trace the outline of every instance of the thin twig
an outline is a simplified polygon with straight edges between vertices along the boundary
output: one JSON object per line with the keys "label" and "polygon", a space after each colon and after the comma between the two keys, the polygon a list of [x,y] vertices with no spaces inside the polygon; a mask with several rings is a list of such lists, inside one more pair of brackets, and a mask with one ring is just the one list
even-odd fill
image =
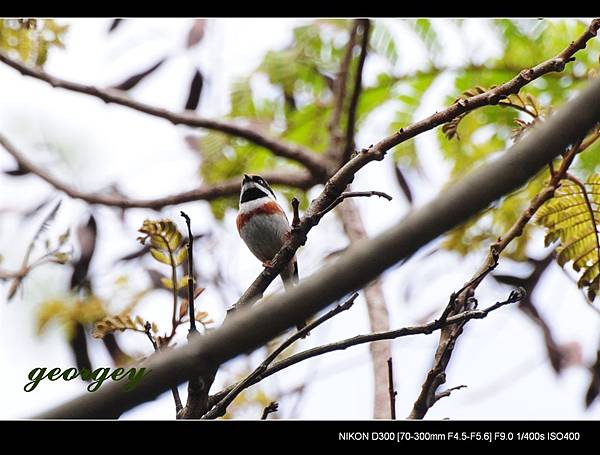
{"label": "thin twig", "polygon": [[152,344],[155,351],[157,352],[159,351],[159,347],[151,333],[151,329],[152,325],[149,321],[146,321],[145,326],[144,334],[145,333]]}
{"label": "thin twig", "polygon": [[[196,327],[196,316],[194,304],[195,296],[195,285],[193,255],[193,236],[191,228],[191,218],[184,212],[180,210],[180,215],[185,219],[188,231],[188,242],[187,246],[188,252],[188,306],[190,327],[188,332],[187,339],[189,343],[200,334]],[[202,378],[197,375],[191,377],[188,383],[188,394],[185,407],[176,416],[181,419],[199,418],[199,408],[198,403],[203,402],[202,383]]]}
{"label": "thin twig", "polygon": [[467,289],[471,287],[476,283],[479,282],[493,270],[494,270],[497,264],[498,256],[497,252],[495,250],[491,250],[491,254],[490,255],[492,259],[487,265],[487,267],[481,271],[470,280],[466,283],[463,286],[460,290],[451,294],[449,302],[439,319],[442,321],[446,320],[449,315],[451,311],[455,309],[455,303],[457,298]]}
{"label": "thin twig", "polygon": [[445,390],[445,391],[438,393],[436,393],[435,398],[435,402],[439,401],[442,398],[450,396],[453,391],[468,387],[465,385],[460,385]]}
{"label": "thin twig", "polygon": [[292,228],[295,229],[297,228],[300,222],[299,207],[300,202],[299,201],[296,197],[294,197],[291,202],[293,209],[293,213]]}
{"label": "thin twig", "polygon": [[29,242],[28,246],[21,262],[21,265],[18,271],[0,271],[0,279],[13,279],[7,294],[7,302],[13,298],[23,281],[32,270],[37,267],[46,263],[53,261],[53,256],[60,251],[61,246],[47,252],[37,259],[30,263],[30,258],[39,237],[48,227],[48,226],[55,217],[63,200],[59,200],[53,208],[44,218]]}
{"label": "thin twig", "polygon": [[348,115],[346,136],[343,153],[341,159],[341,163],[348,161],[355,146],[355,140],[354,140],[356,124],[356,117],[358,102],[362,89],[362,74],[368,50],[370,27],[370,21],[367,19],[358,20],[362,25],[361,46],[356,72],[353,89],[348,110]]}
{"label": "thin twig", "polygon": [[180,215],[185,219],[188,231],[188,241],[187,245],[188,255],[188,302],[190,325],[189,333],[194,332],[198,332],[196,326],[194,303],[194,290],[195,284],[193,254],[193,239],[194,239],[191,228],[191,221],[189,216],[184,212],[180,210]]}
{"label": "thin twig", "polygon": [[[413,335],[427,335],[446,327],[462,323],[474,319],[484,319],[492,312],[506,305],[514,303],[515,294],[511,294],[507,300],[495,304],[483,310],[468,310],[456,315],[448,317],[445,321],[437,320],[422,325],[405,327],[388,331],[359,335],[339,341],[309,349],[293,355],[275,363],[264,371],[253,378],[249,383],[245,384],[245,388],[254,384],[282,370],[308,359],[336,351],[367,343],[385,340],[390,340]],[[213,405],[219,402],[235,388],[239,386],[241,381],[226,388],[211,396],[209,400],[209,405]]]}
{"label": "thin twig", "polygon": [[212,419],[224,415],[229,404],[246,388],[251,385],[256,378],[265,371],[274,360],[286,349],[297,340],[303,337],[312,330],[338,314],[351,308],[359,294],[355,293],[342,304],[337,306],[316,320],[308,324],[303,328],[296,332],[277,347],[256,369],[240,382],[221,400],[208,412],[203,417],[203,419]]}
{"label": "thin twig", "polygon": [[[154,337],[152,336],[151,331],[152,324],[147,320],[144,327],[144,332],[152,344],[153,348],[154,348],[155,352],[160,352],[160,348]],[[177,386],[173,386],[171,389],[175,405],[176,411],[176,416],[179,414],[183,407],[182,404]]]}
{"label": "thin twig", "polygon": [[271,413],[277,412],[278,410],[278,403],[274,401],[264,408],[263,413],[261,417],[261,420],[267,420],[268,415]]}
{"label": "thin twig", "polygon": [[346,102],[346,95],[348,75],[356,40],[357,32],[360,23],[360,19],[356,19],[353,23],[350,32],[344,55],[337,75],[334,82],[333,95],[333,107],[329,127],[331,142],[329,145],[329,151],[328,155],[334,158],[338,151],[339,144],[342,138],[340,123],[341,116]]}
{"label": "thin twig", "polygon": [[325,209],[318,214],[318,217],[321,218],[326,214],[332,210],[344,200],[344,199],[352,197],[370,197],[375,196],[382,197],[390,201],[392,200],[392,197],[386,193],[378,191],[354,191],[352,192],[347,192],[343,193],[330,205]]}
{"label": "thin twig", "polygon": [[390,406],[390,414],[392,420],[396,420],[396,397],[397,393],[394,388],[393,369],[393,364],[392,357],[390,357],[387,362],[388,368],[388,384],[389,388]]}

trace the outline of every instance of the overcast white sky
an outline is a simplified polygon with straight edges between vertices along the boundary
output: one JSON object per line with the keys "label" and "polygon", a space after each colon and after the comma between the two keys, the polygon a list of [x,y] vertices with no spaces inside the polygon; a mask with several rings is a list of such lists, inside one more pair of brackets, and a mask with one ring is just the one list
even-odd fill
{"label": "overcast white sky", "polygon": [[[24,78],[8,67],[0,66],[0,131],[36,161],[82,190],[95,191],[115,182],[130,196],[153,197],[188,189],[198,184],[198,160],[182,139],[189,129],[84,96],[54,89],[44,83]],[[112,35],[105,34],[110,21],[104,19],[70,19],[65,51],[53,50],[45,69],[52,75],[101,86],[112,85],[169,53],[175,57],[130,93],[134,98],[178,111],[183,106],[193,67],[197,65],[208,78],[199,113],[217,117],[227,111],[227,92],[232,79],[253,69],[267,50],[284,47],[299,19],[228,19],[210,21],[204,42],[197,49],[182,51],[190,19],[140,19],[126,23]],[[447,373],[447,386],[468,385],[435,405],[427,416],[433,419],[598,419],[600,415],[598,402],[586,412],[582,401],[590,376],[583,367],[568,368],[557,378],[546,359],[542,335],[516,308],[504,308],[482,321],[470,322],[461,338]],[[62,331],[55,327],[38,338],[34,332],[36,309],[44,298],[65,295],[70,270],[50,265],[33,273],[17,300],[0,305],[0,418],[28,417],[86,391],[82,382],[45,382],[29,394],[22,390],[33,367],[69,367],[73,362]],[[268,392],[291,390],[308,377],[312,379],[297,410],[297,417],[309,419],[370,419],[373,387],[367,345],[307,361],[276,375],[261,383]],[[435,309],[441,309],[452,293],[475,272],[485,252],[461,258],[449,253],[438,253],[432,261],[418,259],[434,247],[430,245],[403,267],[386,272],[384,286],[393,328],[411,324]],[[215,223],[205,202],[166,208],[161,214],[180,223],[179,210],[185,210],[194,220],[195,232],[212,232],[212,236],[197,243],[196,257],[205,276],[210,276],[218,263],[234,286],[222,297],[209,283],[200,305],[221,321],[224,301],[232,302],[261,269],[240,240],[234,227],[235,210],[228,213],[223,223]],[[587,364],[594,359],[600,335],[600,317],[587,307],[578,290],[555,264],[537,289],[535,301],[560,343],[579,342]],[[136,248],[136,230],[153,211],[128,210],[124,228],[118,221],[118,211],[97,206],[93,209],[100,227],[100,245],[92,264],[97,291],[119,307],[127,293],[111,295],[115,278],[135,272],[138,267],[114,263],[116,258]],[[41,216],[22,224],[12,211],[33,207],[51,192],[49,187],[32,176],[16,179],[0,174],[0,251],[6,268],[16,267]],[[402,338],[393,342],[398,414],[407,416],[430,364],[438,336]],[[386,191],[395,198],[391,203],[379,199],[357,200],[371,236],[402,219],[409,208],[396,186],[390,161],[369,165],[357,177],[354,188]],[[419,155],[428,164],[425,177],[410,176],[418,206],[435,196],[443,184],[448,170],[437,152],[434,131],[418,137]],[[300,274],[305,276],[317,270],[326,254],[347,244],[335,217],[330,217],[312,231],[307,246],[300,252]],[[365,305],[361,299],[353,309],[334,318],[301,344],[303,348],[369,331]],[[440,21],[438,25],[453,49],[448,61],[457,62],[475,48],[485,56],[498,51],[498,44],[483,31],[485,19],[468,20],[469,35],[464,40]],[[400,22],[387,20],[402,46],[397,71],[416,68],[424,62],[423,52]],[[60,234],[84,219],[90,208],[63,196],[63,206],[48,236]],[[130,411],[123,418],[161,419],[174,417],[172,399],[169,393]],[[358,145],[367,145],[384,136],[393,113],[393,106],[376,113],[360,131]],[[452,81],[448,74],[437,81],[418,112],[421,117],[441,108]],[[166,326],[170,313],[164,294],[156,293],[143,301],[138,311]],[[260,361],[262,353],[230,362],[213,387],[226,385],[234,373]],[[480,287],[479,300],[484,307],[506,297],[507,290],[487,281]],[[150,354],[149,342],[138,334],[124,334],[120,339],[132,351]],[[111,365],[103,349],[95,339],[90,346],[94,365]],[[281,416],[289,415],[296,402],[291,397],[280,399]],[[368,84],[380,62],[368,59],[365,77]],[[15,165],[10,157],[0,150],[0,168],[7,169]],[[144,286],[132,279],[131,292]],[[261,411],[253,410],[244,417],[257,418]],[[543,255],[542,241],[532,255]],[[260,80],[256,82],[268,93],[269,87]],[[512,266],[504,262],[500,269],[506,271]],[[0,285],[2,296],[7,286]]]}

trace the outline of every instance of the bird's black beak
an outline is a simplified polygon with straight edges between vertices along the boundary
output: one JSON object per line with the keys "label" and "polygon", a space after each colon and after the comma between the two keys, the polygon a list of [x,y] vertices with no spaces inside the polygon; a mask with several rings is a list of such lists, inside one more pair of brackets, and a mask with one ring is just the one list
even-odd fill
{"label": "bird's black beak", "polygon": [[244,174],[243,182],[241,183],[246,183],[250,181],[251,179],[251,177],[246,174]]}

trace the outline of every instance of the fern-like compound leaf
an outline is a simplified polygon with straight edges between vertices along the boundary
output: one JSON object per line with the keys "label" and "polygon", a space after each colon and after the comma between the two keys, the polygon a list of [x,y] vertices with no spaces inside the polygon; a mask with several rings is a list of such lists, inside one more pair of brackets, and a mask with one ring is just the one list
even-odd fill
{"label": "fern-like compound leaf", "polygon": [[537,222],[547,229],[545,240],[546,246],[558,241],[556,261],[563,267],[570,262],[575,271],[581,273],[578,280],[578,287],[586,289],[589,299],[593,301],[600,288],[600,237],[598,228],[600,223],[600,175],[591,175],[584,184],[575,179],[563,180],[554,197],[541,207],[537,215]]}

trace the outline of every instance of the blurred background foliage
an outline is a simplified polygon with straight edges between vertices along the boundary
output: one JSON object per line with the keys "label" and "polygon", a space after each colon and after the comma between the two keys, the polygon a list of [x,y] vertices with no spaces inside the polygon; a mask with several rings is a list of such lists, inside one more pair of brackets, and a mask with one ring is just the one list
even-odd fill
{"label": "blurred background foliage", "polygon": [[16,56],[23,62],[40,67],[43,66],[47,59],[49,50],[53,47],[64,48],[62,37],[68,30],[68,25],[60,25],[55,20],[49,19],[40,20],[34,19],[0,19],[0,50],[6,51],[12,56]]}

